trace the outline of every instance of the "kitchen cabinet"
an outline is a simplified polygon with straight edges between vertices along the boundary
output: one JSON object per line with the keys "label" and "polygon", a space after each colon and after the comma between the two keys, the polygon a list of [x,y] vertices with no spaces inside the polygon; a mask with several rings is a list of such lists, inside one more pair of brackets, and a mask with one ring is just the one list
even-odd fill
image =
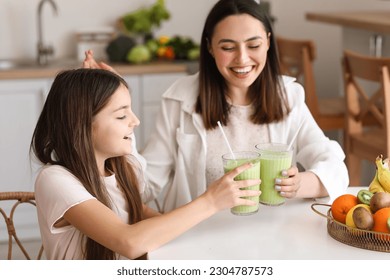
{"label": "kitchen cabinet", "polygon": [[139,78],[139,94],[134,93],[133,96],[137,96],[138,107],[139,109],[137,113],[141,122],[141,123],[136,132],[137,142],[137,147],[139,151],[142,151],[151,134],[154,129],[156,116],[159,110],[161,101],[161,96],[170,85],[179,78],[187,74],[185,73],[165,73],[161,74],[153,74],[141,75]]}
{"label": "kitchen cabinet", "polygon": [[[54,77],[54,72],[46,72],[32,71],[28,72],[14,70],[7,72],[0,72],[0,115],[1,119],[0,126],[1,135],[0,140],[0,153],[1,157],[0,168],[0,191],[33,191],[37,171],[39,167],[38,163],[31,161],[29,151],[32,134]],[[141,125],[135,130],[138,150],[142,150],[154,126],[156,115],[159,109],[162,94],[178,78],[188,74],[185,66],[159,66],[153,68],[142,66],[128,67],[124,66],[116,68],[129,85],[132,98],[132,108],[141,121]],[[27,208],[20,221],[24,228],[20,233],[21,237],[27,237],[33,239],[39,238],[39,230],[35,212]],[[5,240],[5,229],[0,228],[0,241]]]}
{"label": "kitchen cabinet", "polygon": [[[38,165],[30,161],[29,148],[33,131],[48,92],[52,80],[48,78],[43,79],[25,79],[16,81],[14,80],[4,80],[0,81],[0,129],[1,133],[0,142],[0,191],[32,191],[36,172]],[[22,208],[21,209],[22,218],[18,219],[23,226],[20,233],[21,237],[26,236],[33,238],[39,237],[39,229],[37,225],[36,212],[31,212],[31,208]],[[5,229],[0,228],[0,241],[5,239]]]}

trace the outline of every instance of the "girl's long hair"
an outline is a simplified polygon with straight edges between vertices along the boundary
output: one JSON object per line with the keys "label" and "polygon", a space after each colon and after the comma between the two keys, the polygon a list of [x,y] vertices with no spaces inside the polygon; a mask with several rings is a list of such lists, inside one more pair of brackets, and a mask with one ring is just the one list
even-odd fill
{"label": "girl's long hair", "polygon": [[199,82],[199,93],[195,109],[202,117],[206,129],[212,129],[216,127],[219,120],[226,126],[228,122],[230,106],[227,101],[225,96],[227,89],[227,84],[223,77],[218,70],[214,58],[209,52],[208,46],[211,42],[215,27],[220,21],[229,16],[236,15],[247,14],[259,20],[263,25],[267,34],[270,34],[270,44],[267,55],[267,60],[263,70],[259,76],[249,88],[249,97],[255,110],[251,117],[252,122],[256,124],[267,124],[273,122],[282,120],[290,111],[286,97],[284,87],[280,79],[280,72],[279,61],[271,21],[265,11],[261,9],[259,4],[252,0],[221,0],[216,3],[209,13],[205,23],[201,38],[200,55]]}
{"label": "girl's long hair", "polygon": [[[61,165],[70,171],[82,184],[88,192],[107,207],[112,208],[112,203],[99,173],[92,141],[92,124],[94,116],[109,102],[110,98],[118,88],[122,84],[128,87],[125,81],[117,75],[109,71],[97,69],[77,69],[62,72],[57,75],[53,83],[35,128],[32,139],[30,149],[43,164]],[[136,170],[127,157],[123,156],[105,160],[106,169],[114,172],[118,185],[125,197],[128,204],[129,218],[128,224],[136,223],[142,219],[142,204],[139,192],[139,183],[136,176]],[[116,259],[116,254],[112,251],[86,236],[86,247],[83,251],[85,259]]]}

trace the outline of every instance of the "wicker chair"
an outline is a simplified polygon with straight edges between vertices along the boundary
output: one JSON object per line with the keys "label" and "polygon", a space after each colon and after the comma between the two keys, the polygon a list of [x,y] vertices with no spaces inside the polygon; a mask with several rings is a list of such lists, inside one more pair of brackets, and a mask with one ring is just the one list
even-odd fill
{"label": "wicker chair", "polygon": [[[19,247],[26,259],[30,260],[32,254],[27,251],[22,241],[18,238],[17,232],[14,221],[15,217],[14,215],[19,205],[24,204],[30,204],[36,207],[35,201],[35,197],[34,192],[0,192],[0,212],[4,219],[8,233],[8,254],[7,259],[12,260],[13,248],[14,245]],[[12,207],[9,211],[9,215],[5,209],[4,205],[2,205],[4,201],[10,201]],[[36,259],[38,260],[42,258],[43,252],[43,246],[41,245],[38,252]]]}

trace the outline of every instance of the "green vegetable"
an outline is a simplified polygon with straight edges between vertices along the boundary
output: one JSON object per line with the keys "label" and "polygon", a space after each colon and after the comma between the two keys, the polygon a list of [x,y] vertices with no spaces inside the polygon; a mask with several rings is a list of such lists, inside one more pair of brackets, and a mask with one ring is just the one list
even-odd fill
{"label": "green vegetable", "polygon": [[146,62],[150,61],[152,57],[150,52],[147,46],[140,44],[141,45],[137,45],[130,49],[127,56],[127,61],[132,63],[136,63],[137,64]]}
{"label": "green vegetable", "polygon": [[197,60],[199,58],[200,54],[200,49],[199,47],[195,47],[191,49],[188,52],[187,56],[189,60]]}
{"label": "green vegetable", "polygon": [[160,27],[162,21],[170,19],[170,12],[166,9],[164,0],[157,0],[156,3],[149,8],[141,8],[133,12],[127,14],[122,17],[123,24],[128,32],[134,34],[138,33],[151,34],[153,27]]}
{"label": "green vegetable", "polygon": [[153,56],[156,54],[157,50],[159,47],[158,43],[155,39],[151,39],[146,42],[146,45]]}
{"label": "green vegetable", "polygon": [[182,36],[173,36],[175,37],[171,38],[167,45],[173,47],[175,54],[176,59],[188,59],[188,51],[195,47],[197,45],[190,38]]}

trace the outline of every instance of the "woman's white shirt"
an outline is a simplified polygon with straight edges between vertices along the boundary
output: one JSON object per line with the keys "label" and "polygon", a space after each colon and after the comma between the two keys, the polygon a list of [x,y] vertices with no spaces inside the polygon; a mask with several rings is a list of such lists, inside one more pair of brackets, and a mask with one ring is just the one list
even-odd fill
{"label": "woman's white shirt", "polygon": [[[142,153],[147,162],[146,171],[148,183],[145,190],[144,197],[147,202],[157,197],[164,211],[169,211],[191,201],[205,191],[207,186],[206,180],[207,154],[208,145],[207,133],[200,115],[195,112],[195,105],[198,93],[198,74],[182,77],[174,83],[163,95],[160,112],[157,117],[155,130]],[[304,101],[304,89],[300,84],[296,83],[294,78],[282,76],[291,112],[283,121],[268,124],[269,140],[273,142],[289,143],[298,127],[303,123],[294,145],[294,153],[293,164],[300,163],[306,171],[310,171],[317,175],[327,190],[331,200],[345,192],[349,182],[347,169],[344,163],[345,154],[337,142],[326,137],[315,121]]]}

